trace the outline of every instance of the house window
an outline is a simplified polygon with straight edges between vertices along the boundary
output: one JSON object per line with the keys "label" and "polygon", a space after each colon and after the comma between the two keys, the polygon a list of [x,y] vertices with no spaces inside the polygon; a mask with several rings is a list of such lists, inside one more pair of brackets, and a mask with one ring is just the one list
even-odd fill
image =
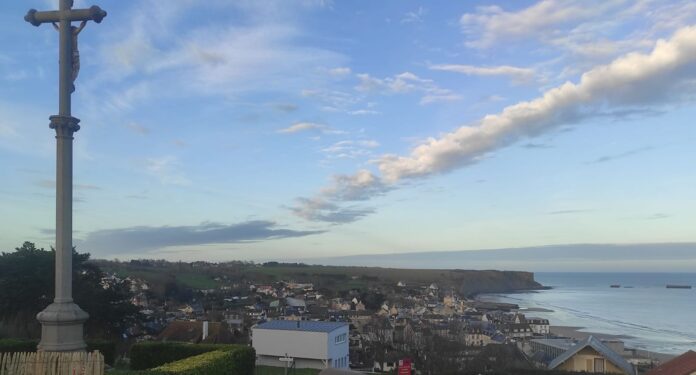
{"label": "house window", "polygon": [[347,337],[347,334],[343,333],[345,334],[342,334],[335,336],[335,344],[340,344],[345,342]]}
{"label": "house window", "polygon": [[594,372],[597,373],[604,373],[605,371],[605,360],[602,358],[595,358],[594,361]]}

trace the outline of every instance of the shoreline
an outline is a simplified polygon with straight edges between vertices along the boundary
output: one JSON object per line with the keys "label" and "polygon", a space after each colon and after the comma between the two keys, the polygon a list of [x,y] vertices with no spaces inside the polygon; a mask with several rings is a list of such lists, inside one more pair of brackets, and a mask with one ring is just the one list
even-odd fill
{"label": "shoreline", "polygon": [[[619,340],[624,341],[637,338],[634,336],[623,334],[612,334],[587,330],[587,327],[575,326],[554,325],[552,321],[549,329],[551,334],[555,336],[572,338],[579,341],[584,339],[591,335],[602,340]],[[677,356],[678,354],[660,352],[642,349],[634,348],[627,344],[624,350],[632,352],[636,355],[658,361],[662,363]],[[495,303],[508,304],[510,303],[492,302],[501,294],[535,293],[538,291],[532,290],[527,290],[508,293],[480,293],[475,297],[475,301],[482,303]],[[524,314],[537,312],[542,313],[553,313],[555,310],[540,307],[521,307],[518,305],[517,311]],[[485,296],[490,296],[494,298],[486,300]],[[552,287],[548,287],[544,289],[552,289]]]}

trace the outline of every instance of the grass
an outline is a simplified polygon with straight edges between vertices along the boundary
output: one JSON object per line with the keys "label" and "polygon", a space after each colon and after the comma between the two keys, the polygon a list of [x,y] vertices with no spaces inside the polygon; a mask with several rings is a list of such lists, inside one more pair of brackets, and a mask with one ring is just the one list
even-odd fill
{"label": "grass", "polygon": [[[261,366],[256,366],[255,375],[285,375],[285,368],[281,367]],[[288,375],[316,375],[320,373],[320,370],[312,369],[288,369]]]}

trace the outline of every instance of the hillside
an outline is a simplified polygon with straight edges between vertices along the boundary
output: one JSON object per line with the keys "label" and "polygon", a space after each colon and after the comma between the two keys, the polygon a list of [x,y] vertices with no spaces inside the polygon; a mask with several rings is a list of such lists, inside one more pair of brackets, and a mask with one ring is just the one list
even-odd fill
{"label": "hillside", "polygon": [[442,289],[453,289],[464,295],[469,295],[486,292],[502,292],[538,288],[542,286],[535,281],[533,273],[527,272],[487,270],[483,271],[469,270],[407,269],[385,268],[376,267],[324,266],[298,264],[286,264],[271,262],[262,265],[241,262],[215,263],[198,262],[192,263],[140,260],[128,262],[117,262],[100,260],[95,262],[105,271],[123,277],[129,276],[148,281],[154,293],[162,293],[173,284],[193,289],[213,289],[220,286],[256,283],[273,283],[281,280],[313,283],[318,288],[337,293],[353,289],[366,290],[374,287],[395,286],[400,280],[410,287],[427,286],[434,282]]}

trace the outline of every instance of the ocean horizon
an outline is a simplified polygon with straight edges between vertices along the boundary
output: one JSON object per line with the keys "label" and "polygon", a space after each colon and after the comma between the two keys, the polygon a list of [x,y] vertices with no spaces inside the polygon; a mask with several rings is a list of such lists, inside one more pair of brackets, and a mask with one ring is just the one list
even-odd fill
{"label": "ocean horizon", "polygon": [[696,286],[696,273],[580,272],[537,272],[534,279],[550,289],[521,293],[480,294],[480,300],[514,303],[525,309],[532,309],[525,315],[549,319],[551,326],[564,326],[581,327],[583,331],[623,336],[626,346],[634,348],[669,354],[679,354],[689,350],[696,350],[696,326],[693,322],[696,305],[696,289],[667,289],[667,284]]}

